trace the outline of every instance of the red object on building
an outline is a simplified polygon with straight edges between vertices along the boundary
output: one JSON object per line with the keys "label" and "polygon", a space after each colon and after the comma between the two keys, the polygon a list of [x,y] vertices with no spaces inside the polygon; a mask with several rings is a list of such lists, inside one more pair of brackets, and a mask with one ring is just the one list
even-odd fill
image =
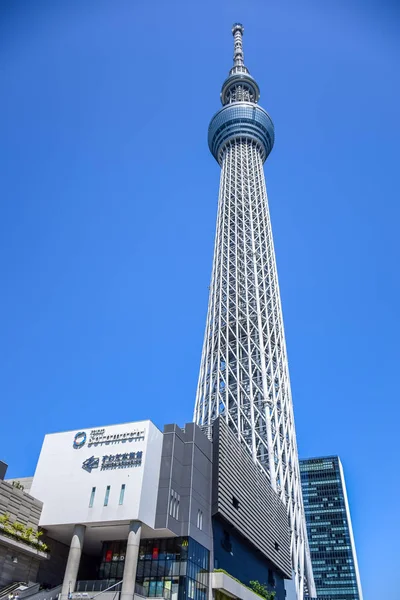
{"label": "red object on building", "polygon": [[105,562],[111,562],[112,560],[112,550],[107,550],[106,553],[105,558]]}
{"label": "red object on building", "polygon": [[159,548],[157,547],[153,547],[152,556],[153,559],[158,559],[159,553]]}

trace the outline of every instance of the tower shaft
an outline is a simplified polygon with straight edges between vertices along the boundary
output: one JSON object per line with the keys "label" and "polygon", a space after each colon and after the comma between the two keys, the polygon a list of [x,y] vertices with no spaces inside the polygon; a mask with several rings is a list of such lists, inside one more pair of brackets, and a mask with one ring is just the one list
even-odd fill
{"label": "tower shaft", "polygon": [[206,327],[194,415],[194,421],[211,434],[211,424],[221,414],[257,464],[266,472],[272,487],[286,504],[291,532],[292,561],[298,597],[302,600],[305,584],[311,596],[315,592],[307,541],[284,330],[276,264],[263,166],[273,144],[274,132],[271,119],[257,103],[259,93],[257,85],[244,66],[241,39],[243,28],[234,25],[234,66],[223,86],[221,96],[224,106],[212,119],[209,130],[210,149],[221,166],[221,175],[213,268]]}

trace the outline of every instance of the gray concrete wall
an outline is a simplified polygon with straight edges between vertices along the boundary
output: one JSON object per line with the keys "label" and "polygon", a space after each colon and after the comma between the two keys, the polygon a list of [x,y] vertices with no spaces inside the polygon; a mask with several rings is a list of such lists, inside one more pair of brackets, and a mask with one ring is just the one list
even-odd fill
{"label": "gray concrete wall", "polygon": [[290,534],[286,509],[283,503],[270,485],[266,475],[256,466],[251,457],[221,417],[214,422],[213,429],[213,479],[212,512],[226,520],[244,537],[250,542],[285,576],[291,578],[292,574],[290,552]]}
{"label": "gray concrete wall", "polygon": [[48,545],[50,552],[50,560],[41,562],[38,570],[37,579],[41,584],[45,584],[52,587],[59,585],[63,580],[69,552],[69,546],[53,539],[49,537],[45,534],[42,539]]}
{"label": "gray concrete wall", "polygon": [[[212,463],[212,444],[198,427],[193,423],[188,423],[184,430],[175,425],[165,425],[164,433],[157,504],[155,528],[167,528],[179,536],[189,536],[210,550],[212,542],[211,521]],[[170,514],[171,490],[179,495],[179,512],[178,517],[174,517]],[[197,527],[198,510],[202,511],[202,529]]]}
{"label": "gray concrete wall", "polygon": [[12,549],[6,545],[0,544],[0,588],[14,582],[23,582],[27,583],[36,581],[40,560],[17,550]]}
{"label": "gray concrete wall", "polygon": [[37,529],[43,504],[38,500],[34,498],[24,491],[15,487],[10,483],[5,481],[0,481],[0,515],[8,513],[12,522],[17,521],[28,527],[32,527]]}
{"label": "gray concrete wall", "polygon": [[30,493],[30,489],[32,485],[33,480],[33,476],[31,477],[26,477],[10,479],[5,479],[6,482],[12,484],[13,481],[18,482],[23,486],[25,492],[29,494]]}
{"label": "gray concrete wall", "polygon": [[0,462],[0,480],[3,480],[6,474],[6,473],[8,466],[5,462],[1,461]]}
{"label": "gray concrete wall", "polygon": [[[9,514],[11,523],[15,521],[37,530],[42,507],[42,503],[31,496],[24,491],[15,487],[10,483],[0,480],[0,515]],[[3,537],[0,546],[0,585],[6,585],[13,581],[35,582],[40,562],[38,558],[32,556],[27,552],[20,551]]]}

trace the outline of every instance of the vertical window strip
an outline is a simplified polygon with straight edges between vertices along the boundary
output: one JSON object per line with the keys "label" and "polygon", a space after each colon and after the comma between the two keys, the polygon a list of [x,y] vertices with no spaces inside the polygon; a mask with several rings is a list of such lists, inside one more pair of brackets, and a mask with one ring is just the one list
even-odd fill
{"label": "vertical window strip", "polygon": [[92,508],[94,503],[95,494],[96,490],[96,487],[92,487],[90,498],[89,504],[89,508]]}
{"label": "vertical window strip", "polygon": [[175,491],[171,489],[170,495],[169,506],[169,515],[178,520],[179,518],[180,495],[175,492]]}
{"label": "vertical window strip", "polygon": [[121,487],[119,501],[119,505],[123,505],[125,490],[125,484],[122,484]]}
{"label": "vertical window strip", "polygon": [[202,530],[203,526],[203,514],[201,510],[199,508],[197,516],[197,528],[201,530]]}
{"label": "vertical window strip", "polygon": [[104,506],[108,506],[109,497],[110,491],[110,486],[107,486],[104,500]]}

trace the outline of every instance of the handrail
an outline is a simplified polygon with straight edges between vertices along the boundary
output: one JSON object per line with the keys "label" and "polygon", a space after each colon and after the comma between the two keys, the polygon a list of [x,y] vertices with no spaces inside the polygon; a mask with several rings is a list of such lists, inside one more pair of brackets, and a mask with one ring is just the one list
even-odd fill
{"label": "handrail", "polygon": [[116,583],[95,595],[90,597],[91,599],[92,600],[97,597],[113,588],[114,587],[121,584],[122,582],[122,580],[121,580]]}

